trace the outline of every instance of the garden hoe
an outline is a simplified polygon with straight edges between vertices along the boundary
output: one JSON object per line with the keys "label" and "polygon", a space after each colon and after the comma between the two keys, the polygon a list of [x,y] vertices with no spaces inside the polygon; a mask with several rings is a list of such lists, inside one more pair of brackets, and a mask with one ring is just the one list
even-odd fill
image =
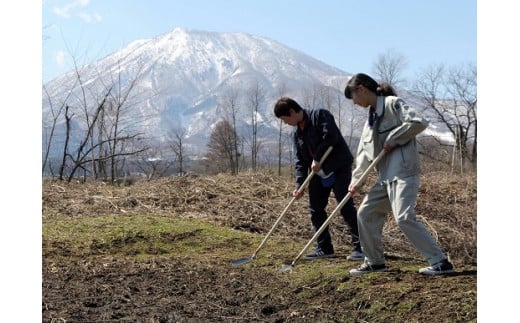
{"label": "garden hoe", "polygon": [[[290,207],[297,198],[293,196],[289,203],[285,208],[263,240],[252,255],[250,257],[246,257],[234,260],[232,263],[233,266],[239,266],[251,262],[256,256],[259,251],[263,246],[269,237],[286,213]],[[306,179],[299,189],[298,192],[303,192],[308,185],[315,173],[314,172],[310,172]],[[320,165],[323,163],[332,150],[330,146],[322,157],[320,161]]]}
{"label": "garden hoe", "polygon": [[[295,264],[306,251],[309,247],[318,237],[325,229],[331,220],[341,209],[344,205],[352,196],[350,191],[341,201],[318,230],[311,239],[305,246],[291,264],[287,265],[283,265],[279,272],[291,272]],[[381,159],[384,156],[385,152],[383,149],[376,158],[372,162],[369,166],[364,172],[356,183],[356,187],[360,183],[364,182],[368,176],[369,173]]]}

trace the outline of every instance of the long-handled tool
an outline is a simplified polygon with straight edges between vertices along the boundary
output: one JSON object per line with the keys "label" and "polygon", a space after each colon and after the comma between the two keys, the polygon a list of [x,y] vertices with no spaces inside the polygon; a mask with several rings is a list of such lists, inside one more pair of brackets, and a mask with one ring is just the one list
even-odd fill
{"label": "long-handled tool", "polygon": [[[305,246],[294,260],[289,265],[285,265],[279,270],[282,272],[286,272],[291,271],[296,263],[307,250],[310,246],[326,228],[331,220],[341,209],[344,205],[352,196],[350,191],[341,201],[318,230],[311,239]],[[383,149],[376,158],[372,162],[369,166],[364,172],[356,183],[356,187],[359,183],[363,183],[366,179],[368,177],[369,173],[381,159],[384,156],[385,152]]]}
{"label": "long-handled tool", "polygon": [[[234,260],[232,263],[233,266],[239,266],[250,262],[254,259],[269,237],[286,213],[290,207],[297,198],[293,196],[289,203],[285,208],[263,240],[252,255],[250,257],[246,257]],[[312,170],[298,190],[300,193],[303,192],[310,182],[315,173]],[[332,146],[327,149],[327,150],[322,157],[320,161],[321,166],[325,160],[332,150]]]}

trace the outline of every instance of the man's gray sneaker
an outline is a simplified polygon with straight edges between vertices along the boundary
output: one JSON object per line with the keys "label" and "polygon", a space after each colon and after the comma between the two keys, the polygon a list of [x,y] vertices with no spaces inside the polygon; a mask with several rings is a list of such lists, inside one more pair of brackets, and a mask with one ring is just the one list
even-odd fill
{"label": "man's gray sneaker", "polygon": [[384,264],[374,265],[370,265],[366,263],[363,263],[359,268],[350,270],[350,274],[355,276],[359,276],[370,273],[375,272],[383,272],[387,271],[386,265]]}
{"label": "man's gray sneaker", "polygon": [[322,250],[320,249],[316,249],[315,251],[303,257],[307,260],[312,260],[324,258],[331,258],[335,257],[335,253],[334,252],[330,253],[326,253]]}
{"label": "man's gray sneaker", "polygon": [[422,268],[419,271],[419,273],[427,275],[432,275],[447,274],[452,273],[454,272],[453,267],[453,265],[446,259],[443,260],[433,265],[428,267]]}

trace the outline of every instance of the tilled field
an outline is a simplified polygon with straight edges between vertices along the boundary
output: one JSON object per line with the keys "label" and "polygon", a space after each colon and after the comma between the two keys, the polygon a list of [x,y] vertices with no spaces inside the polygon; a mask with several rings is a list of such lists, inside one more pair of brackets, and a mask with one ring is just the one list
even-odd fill
{"label": "tilled field", "polygon": [[[418,216],[435,236],[456,267],[456,274],[443,277],[425,277],[408,268],[425,265],[393,223],[390,216],[385,227],[385,249],[388,253],[389,273],[365,277],[350,277],[347,270],[360,264],[345,260],[347,240],[346,227],[339,217],[332,222],[331,229],[340,256],[322,263],[335,270],[309,281],[295,274],[281,274],[275,268],[284,260],[291,260],[294,254],[290,253],[283,259],[238,267],[230,266],[231,255],[213,254],[207,257],[192,257],[188,254],[176,254],[138,259],[132,255],[113,255],[95,251],[96,244],[92,244],[89,251],[78,257],[65,246],[43,238],[43,279],[42,320],[48,322],[231,322],[239,321],[278,322],[334,322],[421,321],[467,322],[476,319],[476,178],[471,176],[452,176],[442,173],[428,173],[424,177],[417,207]],[[220,175],[203,177],[191,176],[139,182],[129,186],[114,186],[101,183],[67,183],[43,181],[43,224],[55,218],[72,219],[107,215],[136,216],[147,214],[187,219],[200,219],[225,227],[265,235],[290,199],[291,181],[271,174],[241,174],[237,176]],[[277,229],[272,238],[308,239],[312,236],[305,198],[295,203]],[[244,255],[248,255],[256,246],[243,246]],[[331,197],[330,210],[336,204]],[[301,273],[308,266],[302,263]],[[181,239],[198,239],[186,236]]]}

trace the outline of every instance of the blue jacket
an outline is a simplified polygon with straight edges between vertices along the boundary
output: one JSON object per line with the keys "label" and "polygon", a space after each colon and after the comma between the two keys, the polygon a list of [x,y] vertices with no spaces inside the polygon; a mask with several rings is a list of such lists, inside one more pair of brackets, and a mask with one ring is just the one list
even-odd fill
{"label": "blue jacket", "polygon": [[353,162],[353,157],[346,142],[339,129],[330,111],[323,109],[303,109],[304,114],[305,126],[303,130],[297,125],[294,134],[294,143],[296,155],[295,173],[296,181],[296,189],[298,189],[305,180],[308,175],[313,160],[320,161],[320,160],[330,145],[333,149],[321,167],[324,173],[337,172],[338,169],[346,167],[350,170]]}

